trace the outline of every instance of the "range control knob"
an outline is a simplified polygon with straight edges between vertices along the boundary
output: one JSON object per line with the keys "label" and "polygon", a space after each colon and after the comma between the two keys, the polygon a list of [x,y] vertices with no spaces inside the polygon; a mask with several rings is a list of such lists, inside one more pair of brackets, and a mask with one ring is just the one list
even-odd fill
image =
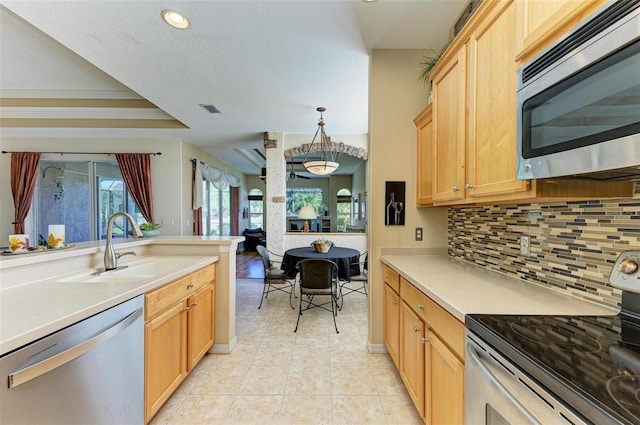
{"label": "range control knob", "polygon": [[635,260],[629,259],[624,259],[620,264],[620,269],[621,273],[626,274],[631,274],[635,273],[638,269],[638,264]]}

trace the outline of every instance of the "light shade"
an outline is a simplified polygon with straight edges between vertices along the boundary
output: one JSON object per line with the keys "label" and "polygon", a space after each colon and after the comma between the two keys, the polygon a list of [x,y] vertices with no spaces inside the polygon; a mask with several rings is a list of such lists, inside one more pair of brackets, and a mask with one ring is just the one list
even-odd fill
{"label": "light shade", "polygon": [[316,219],[317,215],[313,206],[308,205],[304,205],[300,210],[298,216],[299,219]]}
{"label": "light shade", "polygon": [[321,175],[325,175],[330,174],[337,170],[339,166],[338,162],[331,161],[327,161],[317,160],[315,161],[308,161],[303,164],[306,170],[314,174]]}
{"label": "light shade", "polygon": [[[318,123],[318,128],[313,138],[311,143],[308,147],[302,162],[306,170],[312,174],[321,175],[327,175],[336,171],[339,165],[336,161],[337,159],[337,153],[333,152],[331,142],[324,129],[325,124],[324,122],[322,113],[327,109],[323,107],[318,107],[316,111],[320,112],[320,119]],[[309,158],[310,152],[318,152],[320,155],[320,159]],[[320,135],[318,143],[316,143],[316,138]]]}

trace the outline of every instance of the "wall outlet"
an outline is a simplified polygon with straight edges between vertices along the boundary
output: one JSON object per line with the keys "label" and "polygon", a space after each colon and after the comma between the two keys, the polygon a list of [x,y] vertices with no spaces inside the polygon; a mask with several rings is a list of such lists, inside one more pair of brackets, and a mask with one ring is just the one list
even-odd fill
{"label": "wall outlet", "polygon": [[416,227],[415,230],[415,240],[418,241],[422,241],[423,239],[423,228],[421,227]]}
{"label": "wall outlet", "polygon": [[524,256],[528,256],[530,253],[530,237],[528,236],[521,236],[520,241],[520,254]]}

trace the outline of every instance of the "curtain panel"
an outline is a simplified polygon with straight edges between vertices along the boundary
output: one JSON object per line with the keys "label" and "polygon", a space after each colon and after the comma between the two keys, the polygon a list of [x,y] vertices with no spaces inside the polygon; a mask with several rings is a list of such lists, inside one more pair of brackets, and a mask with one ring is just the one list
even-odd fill
{"label": "curtain panel", "polygon": [[13,152],[11,155],[11,186],[14,203],[14,233],[19,234],[24,234],[24,221],[29,211],[31,205],[34,192],[37,175],[37,171],[41,153],[37,152]]}
{"label": "curtain panel", "polygon": [[231,192],[231,235],[239,235],[239,187],[232,187]]}
{"label": "curtain panel", "polygon": [[154,218],[152,196],[150,154],[130,153],[116,153],[115,156],[128,191],[143,216],[148,223],[154,223]]}

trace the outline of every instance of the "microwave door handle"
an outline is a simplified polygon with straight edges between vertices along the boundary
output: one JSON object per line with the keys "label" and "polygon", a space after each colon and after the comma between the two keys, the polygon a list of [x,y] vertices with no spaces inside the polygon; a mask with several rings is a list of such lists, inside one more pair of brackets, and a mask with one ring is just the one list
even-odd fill
{"label": "microwave door handle", "polygon": [[25,383],[63,365],[77,358],[105,342],[126,329],[140,317],[144,311],[140,308],[130,314],[104,331],[62,352],[37,363],[14,372],[8,376],[9,388],[13,388]]}
{"label": "microwave door handle", "polygon": [[534,417],[528,411],[500,382],[482,362],[476,350],[471,343],[467,342],[467,352],[468,356],[476,365],[480,371],[488,380],[492,384],[533,424],[538,425],[542,424]]}

